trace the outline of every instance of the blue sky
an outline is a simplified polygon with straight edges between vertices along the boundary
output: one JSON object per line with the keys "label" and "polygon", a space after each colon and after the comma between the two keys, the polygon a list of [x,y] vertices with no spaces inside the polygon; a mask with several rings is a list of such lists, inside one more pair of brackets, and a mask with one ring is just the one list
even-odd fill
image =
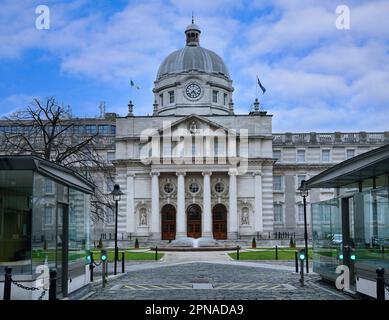
{"label": "blue sky", "polygon": [[[55,96],[59,101],[71,106],[74,114],[81,117],[99,115],[99,101],[106,101],[107,111],[126,115],[128,101],[133,99],[136,115],[152,114],[153,97],[152,90],[158,66],[168,54],[184,45],[184,30],[189,23],[192,10],[201,29],[201,45],[221,55],[228,67],[233,81],[236,113],[247,113],[257,93],[255,77],[257,73],[267,90],[264,96],[258,92],[262,107],[273,115],[273,132],[338,131],[389,131],[389,1],[279,0],[272,1],[224,0],[117,1],[99,0],[58,1],[54,0],[2,0],[0,14],[0,117],[24,107],[35,97]],[[336,16],[335,9],[340,4],[349,5],[351,15],[351,30],[338,30],[335,26]],[[51,30],[36,30],[35,25],[35,7],[42,4],[50,8]],[[134,90],[129,86],[130,79],[140,86],[141,90]]]}

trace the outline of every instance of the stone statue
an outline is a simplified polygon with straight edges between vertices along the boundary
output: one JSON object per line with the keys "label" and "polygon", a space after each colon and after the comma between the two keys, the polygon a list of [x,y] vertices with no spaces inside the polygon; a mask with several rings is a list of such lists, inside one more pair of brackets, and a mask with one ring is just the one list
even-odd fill
{"label": "stone statue", "polygon": [[145,209],[142,209],[140,213],[140,225],[147,225],[147,214]]}
{"label": "stone statue", "polygon": [[193,122],[190,124],[190,132],[193,134],[197,133],[197,125],[195,121],[191,121]]}
{"label": "stone statue", "polygon": [[244,209],[242,212],[242,216],[241,221],[242,225],[249,225],[249,214],[247,209]]}

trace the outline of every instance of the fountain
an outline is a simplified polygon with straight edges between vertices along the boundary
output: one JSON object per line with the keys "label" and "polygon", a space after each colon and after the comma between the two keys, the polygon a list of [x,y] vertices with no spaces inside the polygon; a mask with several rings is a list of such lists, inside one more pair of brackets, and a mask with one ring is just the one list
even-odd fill
{"label": "fountain", "polygon": [[214,251],[235,250],[237,247],[227,246],[222,243],[210,237],[202,237],[198,238],[186,237],[182,237],[175,240],[168,244],[164,248],[160,247],[160,250],[165,251]]}

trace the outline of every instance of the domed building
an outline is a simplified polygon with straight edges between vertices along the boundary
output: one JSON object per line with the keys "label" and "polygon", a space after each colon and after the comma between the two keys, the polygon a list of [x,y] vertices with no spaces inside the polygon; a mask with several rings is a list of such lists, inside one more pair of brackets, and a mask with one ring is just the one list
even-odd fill
{"label": "domed building", "polygon": [[247,114],[238,115],[234,113],[232,81],[227,66],[218,54],[200,45],[201,29],[193,22],[185,29],[186,43],[184,47],[168,55],[162,62],[157,72],[153,92],[155,100],[152,116],[133,116],[133,103],[129,104],[128,116],[116,119],[116,181],[121,187],[124,194],[120,203],[119,230],[128,237],[151,241],[166,241],[184,237],[209,237],[219,240],[251,239],[255,236],[264,236],[273,231],[272,154],[272,141],[271,116],[261,109],[256,99],[254,111]]}

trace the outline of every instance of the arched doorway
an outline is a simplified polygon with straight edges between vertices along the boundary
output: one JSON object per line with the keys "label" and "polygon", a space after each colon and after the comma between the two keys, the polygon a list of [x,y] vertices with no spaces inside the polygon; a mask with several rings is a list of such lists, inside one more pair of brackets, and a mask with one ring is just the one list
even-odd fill
{"label": "arched doorway", "polygon": [[218,204],[213,207],[212,213],[213,219],[213,235],[214,239],[219,240],[226,240],[227,238],[227,211],[226,207],[222,204]]}
{"label": "arched doorway", "polygon": [[162,240],[174,240],[176,235],[176,210],[174,206],[170,204],[164,205],[161,211],[163,213],[161,214],[162,218],[161,217],[162,229]]}
{"label": "arched doorway", "polygon": [[187,209],[187,236],[190,237],[197,238],[201,237],[201,209],[199,205],[195,204],[191,204]]}

